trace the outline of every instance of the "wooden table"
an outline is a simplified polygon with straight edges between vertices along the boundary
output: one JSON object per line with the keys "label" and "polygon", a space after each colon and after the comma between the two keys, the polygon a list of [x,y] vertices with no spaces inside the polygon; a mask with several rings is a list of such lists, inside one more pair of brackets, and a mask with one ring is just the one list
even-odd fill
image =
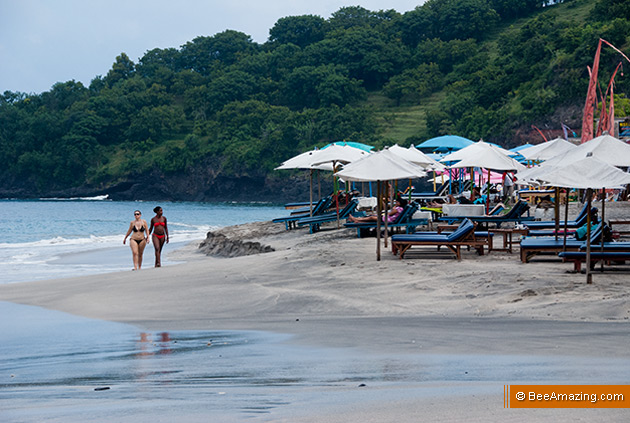
{"label": "wooden table", "polygon": [[514,241],[513,234],[523,235],[527,235],[529,230],[526,228],[495,228],[488,231],[496,234],[498,233],[503,235],[503,248],[494,248],[495,251],[505,251],[511,254],[513,251],[513,245]]}
{"label": "wooden table", "polygon": [[[630,219],[619,219],[615,220],[609,220],[609,225],[612,231],[614,225],[630,225]],[[621,231],[617,230],[614,232],[618,232],[621,235],[626,235],[630,234],[630,230]]]}

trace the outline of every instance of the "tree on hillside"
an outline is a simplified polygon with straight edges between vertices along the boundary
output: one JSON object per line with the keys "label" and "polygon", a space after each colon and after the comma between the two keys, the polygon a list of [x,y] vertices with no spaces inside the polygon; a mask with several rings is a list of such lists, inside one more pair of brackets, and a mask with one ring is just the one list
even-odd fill
{"label": "tree on hillside", "polygon": [[280,18],[269,31],[269,42],[277,44],[294,44],[302,48],[306,46],[322,40],[328,29],[328,24],[326,20],[318,16],[312,15],[304,15],[302,16],[296,16]]}
{"label": "tree on hillside", "polygon": [[240,32],[232,30],[227,30],[210,37],[197,37],[190,42],[188,42],[182,46],[181,51],[182,66],[186,69],[192,70],[206,76],[210,75],[214,69],[215,70],[234,64],[241,58],[255,53],[260,51],[260,46],[253,41],[250,36]]}

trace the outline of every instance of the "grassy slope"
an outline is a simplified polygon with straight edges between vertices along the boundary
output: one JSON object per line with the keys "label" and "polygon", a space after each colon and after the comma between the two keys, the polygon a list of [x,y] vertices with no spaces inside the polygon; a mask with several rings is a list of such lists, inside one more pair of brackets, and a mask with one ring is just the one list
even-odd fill
{"label": "grassy slope", "polygon": [[[367,105],[374,107],[382,130],[382,136],[388,144],[398,143],[403,146],[409,146],[408,138],[412,136],[423,136],[426,131],[426,112],[437,105],[446,95],[445,91],[439,91],[424,99],[420,104],[403,106],[395,106],[393,101],[387,98],[379,92],[370,94],[367,101]],[[585,20],[593,6],[593,2],[589,0],[573,0],[575,1],[554,6],[536,13],[542,14],[554,11],[558,15],[558,19],[562,21],[572,21],[580,22]],[[536,15],[532,15],[495,28],[481,44],[482,48],[489,52],[491,57],[497,50],[496,46],[501,34],[518,30]]]}

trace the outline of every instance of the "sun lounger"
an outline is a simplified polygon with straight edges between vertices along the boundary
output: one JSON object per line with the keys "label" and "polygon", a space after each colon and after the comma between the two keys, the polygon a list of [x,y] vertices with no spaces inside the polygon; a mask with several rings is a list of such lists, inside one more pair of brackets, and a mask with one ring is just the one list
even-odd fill
{"label": "sun lounger", "polygon": [[[587,218],[587,210],[588,206],[586,203],[575,219],[571,221],[567,221],[566,227],[574,229],[582,226],[586,224]],[[556,225],[556,221],[536,221],[532,222],[528,222],[523,224],[532,230],[545,229],[553,229]],[[559,226],[562,230],[565,226],[565,221],[560,221]],[[592,216],[594,215],[598,208],[592,207]]]}
{"label": "sun lounger", "polygon": [[[400,228],[404,228],[406,233],[413,233],[417,226],[428,223],[427,219],[413,219],[413,215],[419,208],[418,203],[412,202],[407,204],[396,220],[392,222],[388,222],[387,225],[388,229]],[[343,225],[349,228],[357,228],[357,237],[361,238],[363,233],[369,230],[376,229],[377,225],[376,222],[348,222]],[[381,223],[381,228],[384,228],[384,223]]]}
{"label": "sun lounger", "polygon": [[[273,219],[272,222],[277,223],[284,223],[287,230],[297,227],[297,221],[305,217],[310,217],[310,207],[309,210],[304,213],[292,213],[288,216]],[[321,215],[327,211],[332,204],[333,199],[330,195],[321,199],[314,205],[313,210],[313,216]]]}
{"label": "sun lounger", "polygon": [[[630,259],[630,250],[622,251],[607,250],[603,251],[597,250],[595,251],[591,251],[591,268],[593,268],[598,261],[615,262],[624,262]],[[565,252],[561,252],[557,255],[562,258],[566,262],[572,262],[574,265],[574,272],[581,272],[581,264],[586,262],[587,256],[586,251],[567,251]]]}
{"label": "sun lounger", "polygon": [[529,205],[523,201],[518,201],[508,212],[503,215],[466,216],[443,216],[438,219],[441,221],[445,221],[451,223],[463,220],[464,219],[469,219],[476,223],[486,226],[490,223],[494,223],[498,229],[503,223],[519,223],[531,220],[533,220],[533,217],[523,216],[529,209]]}
{"label": "sun lounger", "polygon": [[[579,251],[581,247],[586,245],[586,241],[581,240],[577,240],[573,237],[567,238],[566,243],[562,236],[557,239],[554,237],[547,238],[537,237],[526,237],[521,240],[520,245],[520,254],[522,263],[528,263],[531,258],[539,254],[549,253],[556,254],[563,251]],[[591,232],[591,242],[593,245],[600,241],[603,231],[603,225],[599,225]]]}
{"label": "sun lounger", "polygon": [[487,240],[477,239],[475,236],[475,224],[469,219],[465,219],[460,225],[457,230],[450,234],[424,234],[420,233],[416,234],[392,235],[392,248],[395,254],[398,254],[401,260],[407,251],[414,246],[421,246],[440,247],[444,246],[454,253],[457,260],[461,260],[461,247],[470,247],[475,248],[480,255],[483,255],[484,247],[487,243]]}
{"label": "sun lounger", "polygon": [[[336,211],[334,211],[311,217],[305,217],[297,221],[297,226],[304,226],[309,225],[309,232],[314,233],[320,230],[322,224],[328,222],[332,222],[337,220],[337,215]],[[348,218],[348,216],[356,211],[358,204],[358,200],[353,198],[339,213],[339,219],[344,220]]]}

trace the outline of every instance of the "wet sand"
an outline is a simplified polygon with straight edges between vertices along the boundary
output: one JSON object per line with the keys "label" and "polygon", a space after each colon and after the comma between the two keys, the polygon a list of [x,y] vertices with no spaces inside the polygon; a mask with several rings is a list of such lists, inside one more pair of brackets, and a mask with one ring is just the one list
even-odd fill
{"label": "wet sand", "polygon": [[[534,364],[505,366],[490,379],[469,378],[466,374],[369,388],[361,393],[353,386],[319,389],[310,396],[285,405],[264,417],[264,421],[335,422],[497,421],[547,421],[552,420],[625,421],[628,411],[564,409],[546,410],[503,409],[503,385],[530,382],[549,383],[630,384],[625,364],[630,358],[630,328],[629,277],[627,272],[595,273],[592,286],[585,283],[585,275],[566,273],[573,266],[546,257],[523,265],[517,254],[494,252],[483,257],[467,251],[459,263],[448,254],[400,260],[384,248],[381,262],[375,260],[375,238],[358,239],[352,230],[330,230],[311,235],[304,230],[284,232],[284,226],[261,223],[224,229],[227,236],[263,242],[275,248],[276,252],[229,259],[206,257],[197,253],[195,243],[170,256],[171,260],[188,262],[158,269],[0,286],[0,300],[33,305],[99,319],[132,324],[148,330],[255,330],[292,334],[292,344],[354,351],[394,358],[401,355],[425,357],[468,356],[472,363],[501,362],[497,357],[530,357]],[[552,363],[551,368],[540,364],[539,373],[522,372],[538,363]],[[616,212],[625,215],[628,207]]]}

